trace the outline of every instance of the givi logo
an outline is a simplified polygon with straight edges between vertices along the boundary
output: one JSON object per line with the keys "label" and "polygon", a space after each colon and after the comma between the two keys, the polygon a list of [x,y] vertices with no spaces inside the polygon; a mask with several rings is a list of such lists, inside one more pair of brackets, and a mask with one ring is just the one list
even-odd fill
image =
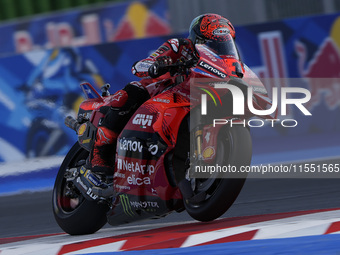
{"label": "givi logo", "polygon": [[132,122],[132,123],[136,125],[140,125],[145,127],[147,126],[151,126],[152,124],[153,117],[152,115],[138,114],[134,117],[134,118]]}

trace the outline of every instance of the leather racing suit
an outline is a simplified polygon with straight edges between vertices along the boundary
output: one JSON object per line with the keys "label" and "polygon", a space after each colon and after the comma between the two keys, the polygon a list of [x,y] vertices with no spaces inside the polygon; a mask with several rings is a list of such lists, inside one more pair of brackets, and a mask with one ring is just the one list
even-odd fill
{"label": "leather racing suit", "polygon": [[154,68],[160,65],[165,65],[173,63],[179,60],[189,60],[195,56],[194,46],[191,40],[184,38],[173,38],[162,44],[158,49],[145,59],[136,62],[132,67],[132,73],[138,77],[143,78],[138,82],[131,82],[122,89],[118,91],[112,96],[110,100],[100,107],[99,111],[105,115],[104,119],[99,125],[97,130],[95,142],[90,154],[89,160],[90,166],[93,172],[102,173],[106,175],[113,175],[114,167],[117,138],[121,131],[137,109],[146,101],[151,97],[145,87],[155,81],[166,78],[170,74],[160,68]]}

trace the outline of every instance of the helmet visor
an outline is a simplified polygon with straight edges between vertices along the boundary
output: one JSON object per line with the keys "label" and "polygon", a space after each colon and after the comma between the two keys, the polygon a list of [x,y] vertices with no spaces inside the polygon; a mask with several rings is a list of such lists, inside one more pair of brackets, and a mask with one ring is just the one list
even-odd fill
{"label": "helmet visor", "polygon": [[239,55],[236,46],[232,37],[229,33],[226,37],[228,37],[226,41],[207,40],[203,43],[218,55],[221,56],[230,56],[239,60]]}

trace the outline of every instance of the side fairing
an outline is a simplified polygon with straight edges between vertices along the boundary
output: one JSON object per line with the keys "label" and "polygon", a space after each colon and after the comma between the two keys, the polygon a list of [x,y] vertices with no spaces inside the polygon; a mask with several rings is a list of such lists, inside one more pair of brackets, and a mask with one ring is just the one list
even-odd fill
{"label": "side fairing", "polygon": [[116,165],[114,177],[114,189],[118,194],[112,208],[108,214],[108,221],[114,225],[117,223],[134,221],[137,219],[150,218],[150,215],[160,216],[178,208],[182,205],[182,196],[178,188],[170,183],[173,175],[166,166],[166,160],[168,153],[172,151],[176,144],[178,129],[183,119],[189,111],[189,105],[186,98],[175,92],[180,88],[173,88],[171,92],[166,92],[150,99],[141,106],[131,118],[118,138],[116,154]]}
{"label": "side fairing", "polygon": [[176,187],[171,187],[169,180],[171,174],[168,173],[164,161],[164,157],[175,147],[176,143],[178,130],[182,120],[189,111],[189,106],[188,99],[177,93],[179,88],[176,87],[170,90],[150,99],[141,106],[135,113],[129,121],[120,135],[117,144],[115,179],[115,188],[118,192],[122,192],[137,195],[144,195],[157,196],[164,200],[168,200],[174,198],[182,198]]}

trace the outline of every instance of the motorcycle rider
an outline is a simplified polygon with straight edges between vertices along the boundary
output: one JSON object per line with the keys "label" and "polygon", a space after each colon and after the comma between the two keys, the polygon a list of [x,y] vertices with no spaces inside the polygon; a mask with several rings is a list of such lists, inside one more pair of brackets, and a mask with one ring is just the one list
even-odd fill
{"label": "motorcycle rider", "polygon": [[185,61],[197,58],[194,45],[207,43],[209,41],[222,42],[226,41],[226,34],[231,35],[234,40],[235,36],[235,31],[233,26],[228,19],[216,14],[204,14],[195,18],[190,25],[189,34],[189,38],[174,38],[169,40],[164,43],[153,53],[148,57],[135,63],[132,67],[132,73],[142,79],[138,82],[132,82],[127,85],[121,90],[117,91],[99,110],[105,117],[98,127],[94,145],[92,149],[87,163],[85,167],[93,172],[103,176],[113,176],[116,145],[118,136],[134,113],[142,104],[151,97],[145,88],[145,86],[157,80],[163,79],[169,76],[167,65],[180,61]]}

